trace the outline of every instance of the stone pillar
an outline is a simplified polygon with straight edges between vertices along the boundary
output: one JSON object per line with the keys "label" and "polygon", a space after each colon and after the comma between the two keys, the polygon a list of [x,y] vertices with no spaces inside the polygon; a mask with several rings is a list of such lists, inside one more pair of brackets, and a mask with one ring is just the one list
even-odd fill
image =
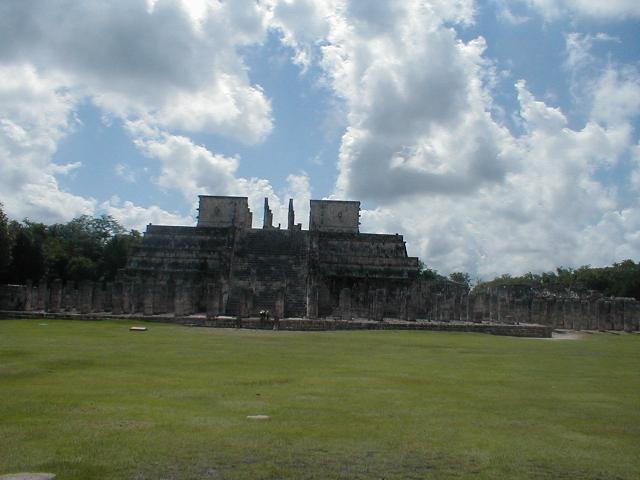
{"label": "stone pillar", "polygon": [[80,288],[79,309],[80,313],[85,314],[91,312],[93,292],[93,282],[89,281],[81,282]]}
{"label": "stone pillar", "polygon": [[148,282],[144,284],[142,291],[143,314],[146,316],[150,316],[154,313],[153,309],[154,305],[154,284],[148,281]]}
{"label": "stone pillar", "polygon": [[640,328],[640,304],[637,300],[631,299],[625,299],[625,319],[624,317],[625,326],[624,324],[625,331],[631,332],[632,331],[638,331]]}
{"label": "stone pillar", "polygon": [[144,313],[144,284],[139,281],[137,281],[132,284],[131,297],[131,309],[132,313]]}
{"label": "stone pillar", "polygon": [[63,288],[62,284],[62,280],[58,279],[52,280],[50,291],[49,306],[48,311],[53,312],[58,312],[61,310],[62,298],[62,292]]}
{"label": "stone pillar", "polygon": [[177,283],[175,287],[174,304],[174,316],[179,317],[189,315],[188,310],[188,301],[187,297],[189,293],[187,286],[183,283]]}
{"label": "stone pillar", "polygon": [[95,284],[93,289],[92,308],[92,312],[104,312],[105,310],[104,291],[101,283]]}
{"label": "stone pillar", "polygon": [[33,310],[34,306],[33,286],[32,285],[31,281],[28,281],[25,287],[25,311],[29,311]]}
{"label": "stone pillar", "polygon": [[46,281],[42,280],[38,283],[37,290],[37,311],[45,311],[47,304],[46,306],[47,292],[48,294]]}
{"label": "stone pillar", "polygon": [[132,284],[129,282],[123,282],[122,297],[122,313],[127,314],[132,313]]}
{"label": "stone pillar", "polygon": [[103,301],[104,311],[108,312],[112,312],[113,306],[112,291],[113,293],[113,284],[111,283],[107,283],[103,292]]}
{"label": "stone pillar", "polygon": [[406,298],[406,320],[411,321],[416,321],[417,315],[417,303],[416,296],[410,292]]}
{"label": "stone pillar", "polygon": [[601,305],[600,318],[599,326],[601,330],[613,330],[613,325],[611,319],[611,302],[607,300],[604,300]]}
{"label": "stone pillar", "polygon": [[374,294],[373,317],[374,321],[383,321],[384,317],[385,295],[385,289],[376,289]]}
{"label": "stone pillar", "polygon": [[348,288],[344,288],[340,290],[339,300],[339,304],[341,319],[344,320],[352,320],[351,301],[351,290]]}
{"label": "stone pillar", "polygon": [[206,312],[207,318],[212,318],[220,314],[220,302],[221,292],[219,286],[214,283],[208,283],[206,287]]}
{"label": "stone pillar", "polygon": [[168,286],[166,282],[162,281],[155,281],[153,284],[153,289],[152,293],[153,297],[153,314],[163,314],[167,312],[167,305],[169,297]]}
{"label": "stone pillar", "polygon": [[112,305],[111,310],[113,315],[121,315],[123,312],[123,293],[124,287],[122,282],[114,282],[112,285],[112,290],[111,294],[112,300]]}
{"label": "stone pillar", "polygon": [[318,302],[319,290],[317,285],[313,284],[308,287],[307,292],[307,318],[312,319],[318,319]]}
{"label": "stone pillar", "polygon": [[286,297],[284,287],[283,289],[278,290],[276,298],[274,316],[279,319],[283,318],[285,314],[285,297]]}
{"label": "stone pillar", "polygon": [[251,290],[242,288],[240,291],[239,300],[239,315],[241,318],[245,318],[249,316],[251,312],[253,305],[253,293]]}
{"label": "stone pillar", "polygon": [[624,329],[624,300],[620,298],[616,298],[612,300],[613,314],[613,329],[617,331]]}

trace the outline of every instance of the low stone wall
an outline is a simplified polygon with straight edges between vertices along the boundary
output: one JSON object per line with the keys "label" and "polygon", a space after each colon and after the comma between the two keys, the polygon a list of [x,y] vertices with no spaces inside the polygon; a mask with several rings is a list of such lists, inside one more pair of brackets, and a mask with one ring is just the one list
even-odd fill
{"label": "low stone wall", "polygon": [[550,338],[553,328],[546,326],[529,324],[525,325],[484,324],[470,323],[386,321],[379,322],[360,320],[347,321],[341,320],[283,319],[278,321],[255,318],[223,317],[209,318],[202,316],[185,316],[179,317],[164,315],[113,315],[96,313],[92,314],[60,313],[9,311],[0,311],[0,319],[27,319],[68,320],[84,320],[95,321],[119,319],[160,323],[173,323],[191,326],[219,328],[234,328],[293,331],[326,331],[349,330],[399,330],[461,332],[482,333],[505,336],[544,338]]}

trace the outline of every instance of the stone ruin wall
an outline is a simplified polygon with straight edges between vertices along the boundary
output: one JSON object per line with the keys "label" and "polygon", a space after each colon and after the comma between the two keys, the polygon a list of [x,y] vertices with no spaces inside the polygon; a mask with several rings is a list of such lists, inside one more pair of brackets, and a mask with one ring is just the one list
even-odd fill
{"label": "stone ruin wall", "polygon": [[[184,227],[148,225],[142,245],[133,253],[117,281],[108,284],[89,282],[63,284],[60,280],[34,285],[0,285],[0,310],[29,312],[129,314],[174,316],[179,318],[195,314],[205,314],[209,318],[224,315],[244,318],[258,315],[261,310],[268,310],[278,318],[373,320],[396,319],[410,321],[489,323],[494,324],[539,324],[555,328],[638,331],[640,322],[640,302],[626,298],[608,298],[591,294],[579,295],[574,292],[554,294],[522,286],[495,287],[483,293],[468,293],[463,286],[450,282],[423,281],[418,278],[418,259],[407,255],[402,235],[359,233],[359,201],[310,201],[310,229],[304,232],[295,221],[292,200],[289,204],[288,229],[272,226],[272,215],[266,215],[262,230],[251,228],[252,217],[246,197],[223,197],[202,195],[197,227]],[[265,198],[265,213],[271,212]]]}
{"label": "stone ruin wall", "polygon": [[[497,287],[481,294],[465,294],[461,288],[430,282],[419,282],[408,288],[399,285],[395,288],[372,288],[364,294],[361,288],[350,289],[344,288],[329,303],[332,307],[329,312],[317,308],[322,302],[314,302],[313,293],[308,300],[306,318],[331,318],[349,320],[372,320],[393,319],[441,322],[459,322],[509,324],[530,323],[565,329],[635,331],[640,330],[640,302],[631,298],[615,298],[592,295],[579,296],[572,292],[562,295],[538,291],[528,288]],[[224,291],[215,282],[200,286],[182,282],[116,282],[105,284],[90,282],[63,285],[61,281],[55,280],[49,284],[42,282],[36,285],[5,285],[0,287],[0,309],[7,311],[127,314],[185,316],[201,312],[212,318],[223,313]],[[257,316],[255,309],[256,297],[249,289],[241,299],[244,304],[238,317]],[[274,299],[273,316],[285,317],[286,294],[282,294]]]}

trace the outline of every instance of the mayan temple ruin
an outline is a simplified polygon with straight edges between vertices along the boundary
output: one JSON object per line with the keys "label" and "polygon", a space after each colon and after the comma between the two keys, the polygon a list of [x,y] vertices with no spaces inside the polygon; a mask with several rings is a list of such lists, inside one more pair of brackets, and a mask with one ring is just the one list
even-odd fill
{"label": "mayan temple ruin", "polygon": [[[142,245],[132,256],[122,276],[124,282],[137,282],[157,288],[155,299],[179,299],[174,302],[183,313],[207,312],[211,315],[221,314],[245,317],[266,309],[278,317],[300,317],[315,318],[327,316],[377,318],[388,316],[403,318],[410,315],[411,293],[419,272],[418,258],[408,257],[402,236],[359,233],[360,203],[355,201],[310,200],[309,231],[296,224],[293,200],[289,201],[288,224],[286,229],[273,226],[273,215],[265,198],[263,228],[252,228],[252,215],[246,197],[203,196],[199,198],[198,220],[196,227],[183,227],[148,225]],[[167,310],[156,306],[154,310]]]}
{"label": "mayan temple ruin", "polygon": [[466,286],[442,279],[430,280],[421,276],[418,258],[408,256],[403,235],[360,233],[360,201],[310,200],[309,230],[296,223],[293,200],[289,201],[287,229],[273,225],[273,214],[265,198],[262,228],[255,228],[247,197],[200,195],[197,226],[177,226],[147,225],[141,245],[135,249],[114,282],[63,282],[58,279],[25,285],[0,286],[0,310],[11,316],[21,311],[61,316],[130,316],[152,320],[200,324],[207,326],[237,326],[239,321],[250,328],[263,328],[265,324],[253,322],[267,311],[272,319],[292,319],[287,328],[296,329],[373,328],[452,329],[514,335],[549,336],[553,328],[584,330],[617,330],[636,331],[640,329],[640,302],[632,298],[612,298],[593,291],[549,291],[525,285],[504,285],[470,293]]}

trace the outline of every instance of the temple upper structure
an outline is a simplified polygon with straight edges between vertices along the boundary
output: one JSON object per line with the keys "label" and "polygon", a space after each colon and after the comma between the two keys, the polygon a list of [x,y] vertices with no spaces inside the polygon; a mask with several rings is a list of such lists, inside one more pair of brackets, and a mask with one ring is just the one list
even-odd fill
{"label": "temple upper structure", "polygon": [[354,316],[371,316],[374,307],[376,316],[407,316],[409,302],[419,273],[418,258],[408,257],[403,236],[396,234],[360,233],[360,201],[310,200],[309,230],[304,230],[295,221],[293,200],[289,201],[287,229],[273,227],[273,214],[265,198],[262,228],[253,228],[247,197],[233,197],[201,195],[196,227],[148,225],[141,245],[131,256],[121,278],[144,283],[159,282],[169,285],[167,295],[188,295],[194,312],[211,310],[211,302],[215,303],[218,314],[249,315],[266,308],[287,317],[308,317],[329,316],[348,305]]}

